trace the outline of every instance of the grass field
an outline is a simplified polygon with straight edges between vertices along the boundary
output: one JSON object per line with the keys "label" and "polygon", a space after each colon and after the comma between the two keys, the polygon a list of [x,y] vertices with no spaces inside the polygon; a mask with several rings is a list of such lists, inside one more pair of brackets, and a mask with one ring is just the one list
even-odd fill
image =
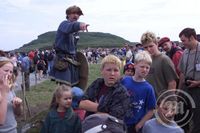
{"label": "grass field", "polygon": [[[32,123],[36,124],[36,127],[34,128],[30,128],[32,129],[27,132],[30,133],[35,133],[39,132],[39,126],[37,126],[38,122],[44,118],[48,110],[49,105],[52,97],[53,92],[57,85],[53,82],[49,80],[47,80],[41,83],[36,86],[32,86],[30,90],[26,92],[26,96],[30,110],[31,114],[31,116],[30,117],[27,113],[24,117],[23,113],[22,116],[18,118],[17,119],[19,128],[24,127],[24,125],[28,123]],[[98,77],[100,76],[100,65],[98,64],[91,64],[89,67],[89,74],[88,85],[90,85],[92,81],[93,81]],[[22,93],[20,91],[17,95],[20,97],[22,97]],[[27,111],[27,106],[26,109]],[[26,117],[26,121],[25,119]]]}

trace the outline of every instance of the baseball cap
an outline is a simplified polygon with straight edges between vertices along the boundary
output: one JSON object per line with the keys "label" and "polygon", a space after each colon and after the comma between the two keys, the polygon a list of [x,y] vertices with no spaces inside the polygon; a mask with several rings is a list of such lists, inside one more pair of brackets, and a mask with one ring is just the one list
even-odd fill
{"label": "baseball cap", "polygon": [[164,37],[160,39],[158,43],[158,46],[162,46],[162,44],[166,43],[164,42],[169,42],[171,40],[167,37]]}
{"label": "baseball cap", "polygon": [[124,69],[123,74],[126,70],[131,69],[134,71],[134,63],[130,62],[128,62],[124,67]]}

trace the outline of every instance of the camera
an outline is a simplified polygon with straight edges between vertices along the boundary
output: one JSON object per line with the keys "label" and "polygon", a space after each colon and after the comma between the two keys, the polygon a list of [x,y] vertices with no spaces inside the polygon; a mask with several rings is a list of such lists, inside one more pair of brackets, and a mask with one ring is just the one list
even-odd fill
{"label": "camera", "polygon": [[194,80],[194,78],[188,77],[186,77],[185,80],[185,85],[188,86],[192,83],[188,82],[188,80]]}

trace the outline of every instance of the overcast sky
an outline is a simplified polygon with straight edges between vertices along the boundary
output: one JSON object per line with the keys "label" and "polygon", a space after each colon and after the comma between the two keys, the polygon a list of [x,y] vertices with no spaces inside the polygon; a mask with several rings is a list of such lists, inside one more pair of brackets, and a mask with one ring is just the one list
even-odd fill
{"label": "overcast sky", "polygon": [[27,43],[37,38],[37,36],[48,31],[56,31],[58,26],[61,21],[65,20],[65,12],[66,8],[72,5],[76,5],[80,7],[85,15],[80,17],[79,21],[84,22],[90,24],[87,30],[94,32],[99,32],[110,33],[116,35],[133,42],[139,42],[142,34],[147,31],[151,31],[157,34],[156,35],[161,37],[166,36],[170,37],[173,40],[179,40],[178,35],[180,31],[184,28],[189,27],[195,28],[197,33],[200,33],[200,12],[199,10],[200,0],[0,0],[0,44],[0,49],[5,50],[10,50],[21,47],[22,45]]}

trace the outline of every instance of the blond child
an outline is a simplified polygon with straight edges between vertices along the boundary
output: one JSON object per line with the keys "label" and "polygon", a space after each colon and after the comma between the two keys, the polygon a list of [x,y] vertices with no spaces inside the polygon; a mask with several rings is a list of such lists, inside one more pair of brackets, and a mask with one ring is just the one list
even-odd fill
{"label": "blond child", "polygon": [[106,113],[115,117],[119,119],[123,120],[127,113],[130,108],[130,103],[128,94],[125,88],[120,84],[120,80],[121,76],[120,74],[121,62],[119,58],[114,55],[106,55],[101,62],[101,67],[100,72],[101,74],[101,78],[98,78],[94,81],[92,83],[88,88],[84,96],[79,103],[78,107],[87,111],[85,116],[88,116],[92,114],[97,112]]}
{"label": "blond child", "polygon": [[150,119],[153,115],[153,111],[155,108],[156,103],[155,94],[153,88],[145,79],[149,72],[151,63],[152,63],[152,60],[149,54],[145,51],[141,51],[136,54],[134,64],[135,72],[134,76],[126,76],[122,79],[121,83],[125,86],[130,96],[130,98],[132,106],[132,111],[130,112],[133,114],[129,117],[127,117],[125,118],[125,122],[128,128],[128,133],[137,133],[141,132],[143,126],[146,121]]}

